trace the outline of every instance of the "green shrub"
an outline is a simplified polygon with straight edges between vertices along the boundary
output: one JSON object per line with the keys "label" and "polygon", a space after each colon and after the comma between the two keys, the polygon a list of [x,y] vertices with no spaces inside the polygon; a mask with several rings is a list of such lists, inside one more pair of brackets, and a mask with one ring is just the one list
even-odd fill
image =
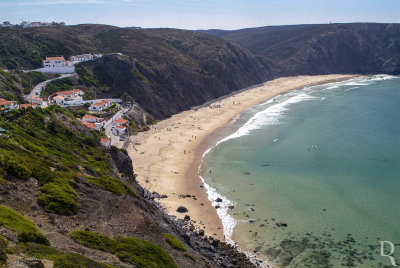
{"label": "green shrub", "polygon": [[50,246],[50,242],[49,241],[43,234],[35,232],[36,233],[23,231],[24,232],[20,232],[17,237],[20,243],[21,242],[33,242],[39,244]]}
{"label": "green shrub", "polygon": [[37,203],[45,208],[46,212],[54,213],[64,215],[74,215],[78,212],[79,206],[79,197],[76,192],[71,186],[66,183],[58,182],[53,182],[44,185],[40,188],[41,192],[37,200]]}
{"label": "green shrub", "polygon": [[196,258],[191,255],[187,253],[185,253],[182,255],[190,259],[194,262],[196,262]]}
{"label": "green shrub", "polygon": [[24,162],[19,159],[13,158],[15,157],[8,156],[3,159],[0,164],[2,165],[7,172],[20,179],[27,180],[31,177],[31,172],[29,168]]}
{"label": "green shrub", "polygon": [[97,262],[83,256],[79,254],[72,253],[69,253],[62,255],[55,260],[53,266],[55,268],[105,268],[114,267],[112,266]]}
{"label": "green shrub", "polygon": [[127,262],[134,265],[138,267],[162,267],[167,268],[171,267],[176,268],[177,266],[174,262],[171,256],[160,247],[146,240],[139,239],[131,237],[120,237],[117,241],[118,243],[115,251],[115,255],[118,256],[121,261]]}
{"label": "green shrub", "polygon": [[7,256],[3,248],[0,248],[0,264],[5,264],[7,261]]}
{"label": "green shrub", "polygon": [[171,256],[160,247],[146,240],[139,239],[132,237],[120,237],[116,240],[107,237],[93,232],[85,231],[72,231],[71,235],[75,242],[87,247],[97,249],[115,254],[121,261],[129,263],[139,267],[147,268],[158,267],[163,267],[167,268],[171,267],[175,268],[177,267]]}
{"label": "green shrub", "polygon": [[163,232],[163,236],[166,238],[166,242],[172,246],[173,248],[184,252],[185,251],[188,249],[174,236],[170,234],[164,233]]}
{"label": "green shrub", "polygon": [[103,175],[99,178],[93,177],[86,177],[89,182],[94,184],[100,188],[104,190],[112,192],[118,195],[129,195],[134,196],[135,194],[133,190],[131,190],[129,186],[128,186],[124,183],[112,177]]}
{"label": "green shrub", "polygon": [[97,87],[99,84],[99,82],[94,75],[90,74],[83,66],[77,66],[75,69],[76,72],[79,76],[79,82],[84,84],[85,86],[90,87],[92,86]]}
{"label": "green shrub", "polygon": [[72,253],[65,253],[60,251],[56,249],[42,244],[30,243],[24,243],[19,245],[19,249],[27,255],[31,257],[42,259],[46,259],[54,261],[53,267],[58,268],[72,267],[87,268],[85,267],[92,268],[110,268],[115,266],[113,266],[96,262],[81,255]]}
{"label": "green shrub", "polygon": [[18,246],[20,250],[26,254],[31,257],[42,259],[45,259],[54,260],[58,257],[64,254],[60,251],[56,249],[46,245],[29,242],[27,243],[23,243]]}
{"label": "green shrub", "polygon": [[9,246],[9,241],[4,236],[0,235],[0,248],[4,249],[7,248],[8,244]]}
{"label": "green shrub", "polygon": [[32,221],[28,219],[18,212],[12,209],[6,207],[2,205],[0,205],[0,225],[6,228],[17,231],[18,232],[29,232],[38,233],[40,232]]}
{"label": "green shrub", "polygon": [[108,252],[113,253],[116,246],[116,241],[100,234],[94,232],[86,231],[75,230],[70,233],[71,236],[74,241],[83,246]]}

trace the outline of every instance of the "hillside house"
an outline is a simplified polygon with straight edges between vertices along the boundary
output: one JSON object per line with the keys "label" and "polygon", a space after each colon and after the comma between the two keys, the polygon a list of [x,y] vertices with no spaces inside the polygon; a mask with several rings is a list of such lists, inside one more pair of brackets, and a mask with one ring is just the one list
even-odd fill
{"label": "hillside house", "polygon": [[46,57],[46,59],[42,61],[44,67],[36,70],[42,72],[47,73],[73,73],[75,70],[75,68],[71,62],[64,59],[65,58],[61,56],[59,57]]}
{"label": "hillside house", "polygon": [[23,104],[19,105],[20,110],[22,108],[30,108],[28,107],[36,108],[37,106],[37,104],[31,103],[27,104]]}
{"label": "hillside house", "polygon": [[66,65],[66,63],[64,57],[46,57],[46,59],[42,61],[43,63],[43,67],[65,67]]}
{"label": "hillside house", "polygon": [[111,106],[112,103],[111,100],[107,99],[105,99],[92,103],[92,104],[89,108],[90,111],[101,111]]}
{"label": "hillside house", "polygon": [[106,147],[110,147],[111,144],[109,139],[104,138],[100,140],[102,146]]}
{"label": "hillside house", "polygon": [[92,60],[94,59],[94,56],[91,54],[81,54],[83,55],[78,55],[70,57],[70,61],[75,62],[82,62]]}
{"label": "hillside house", "polygon": [[103,123],[90,123],[82,120],[81,123],[87,127],[92,130],[99,131],[102,129],[103,125]]}
{"label": "hillside house", "polygon": [[128,123],[128,120],[122,119],[123,118],[119,118],[113,121],[113,123],[114,126],[122,126]]}
{"label": "hillside house", "polygon": [[92,115],[86,114],[82,119],[83,121],[91,123],[99,123],[104,122],[104,118],[100,118]]}
{"label": "hillside house", "polygon": [[72,90],[62,91],[54,93],[50,98],[51,99],[53,103],[55,103],[59,105],[72,105],[70,106],[77,105],[82,105],[83,101],[82,97],[85,93],[80,89],[74,89]]}
{"label": "hillside house", "polygon": [[42,98],[30,96],[29,98],[28,96],[28,102],[34,104],[42,105],[43,101],[43,99]]}
{"label": "hillside house", "polygon": [[127,132],[127,128],[125,126],[119,125],[114,127],[113,126],[113,131],[115,134],[116,135],[122,135],[126,133]]}
{"label": "hillside house", "polygon": [[0,110],[1,112],[5,111],[3,112],[7,112],[9,111],[17,108],[16,106],[16,102],[14,101],[10,101],[3,99],[0,98]]}

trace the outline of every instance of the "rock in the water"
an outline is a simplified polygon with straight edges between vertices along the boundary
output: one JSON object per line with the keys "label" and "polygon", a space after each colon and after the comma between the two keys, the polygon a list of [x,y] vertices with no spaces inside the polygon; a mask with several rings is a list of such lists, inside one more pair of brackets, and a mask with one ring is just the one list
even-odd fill
{"label": "rock in the water", "polygon": [[221,207],[218,205],[216,205],[215,208],[218,209]]}
{"label": "rock in the water", "polygon": [[179,206],[176,211],[180,213],[184,213],[189,211],[188,210],[187,208],[183,206]]}
{"label": "rock in the water", "polygon": [[214,201],[218,202],[222,202],[223,200],[219,197]]}
{"label": "rock in the water", "polygon": [[227,207],[229,208],[227,209],[233,210],[235,207],[233,205],[231,205]]}

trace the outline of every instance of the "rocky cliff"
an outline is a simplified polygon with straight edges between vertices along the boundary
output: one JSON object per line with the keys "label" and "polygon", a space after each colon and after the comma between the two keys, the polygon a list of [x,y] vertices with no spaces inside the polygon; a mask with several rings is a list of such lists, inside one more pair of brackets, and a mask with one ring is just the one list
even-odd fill
{"label": "rocky cliff", "polygon": [[212,30],[204,32],[232,41],[248,49],[254,54],[271,60],[279,66],[278,71],[275,75],[280,76],[307,74],[351,73],[360,74],[372,74],[377,73],[400,74],[400,24],[362,23],[352,23],[350,24],[293,25],[287,26],[277,26],[254,28],[231,31]]}

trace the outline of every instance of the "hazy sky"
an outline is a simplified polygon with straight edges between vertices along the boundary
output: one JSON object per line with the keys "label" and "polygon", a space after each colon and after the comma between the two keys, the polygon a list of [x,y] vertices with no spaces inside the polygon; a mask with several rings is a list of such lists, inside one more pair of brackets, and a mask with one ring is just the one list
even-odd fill
{"label": "hazy sky", "polygon": [[14,23],[19,23],[23,20],[51,22],[52,21],[63,21],[68,24],[97,23],[121,26],[158,27],[168,27],[186,29],[208,29],[212,28],[227,29],[235,29],[271,25],[320,23],[339,22],[400,22],[400,0],[0,0],[0,21],[8,20]]}

